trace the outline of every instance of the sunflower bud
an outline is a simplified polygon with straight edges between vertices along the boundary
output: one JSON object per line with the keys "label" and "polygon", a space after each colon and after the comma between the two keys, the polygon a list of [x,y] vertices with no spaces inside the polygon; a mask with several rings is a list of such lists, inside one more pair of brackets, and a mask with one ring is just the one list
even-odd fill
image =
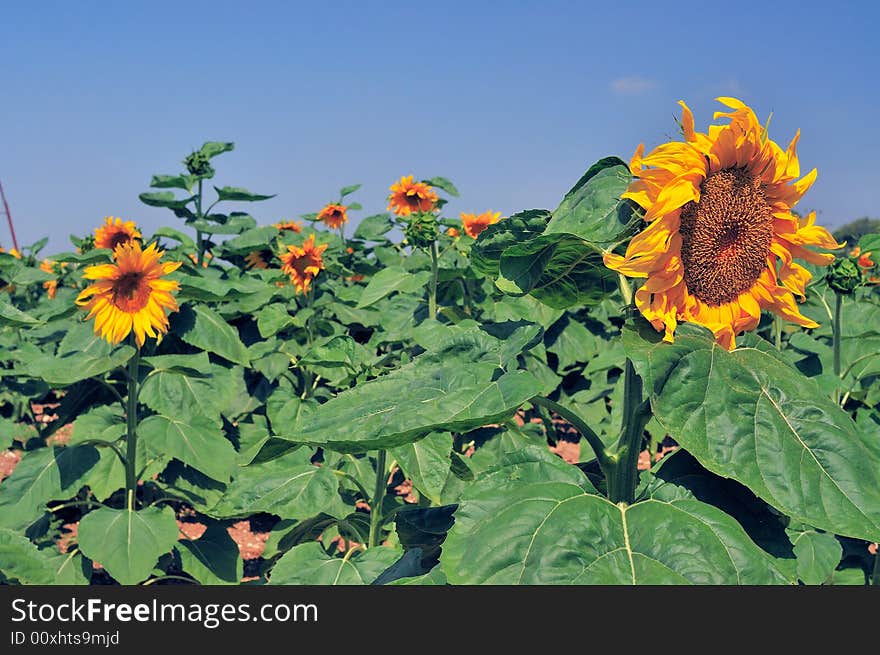
{"label": "sunflower bud", "polygon": [[77,250],[81,255],[95,249],[95,235],[87,235],[80,240]]}
{"label": "sunflower bud", "polygon": [[424,248],[430,247],[432,243],[438,239],[440,234],[439,228],[436,216],[431,213],[425,213],[419,212],[411,215],[404,230],[404,233],[408,241],[414,246]]}
{"label": "sunflower bud", "polygon": [[850,294],[861,284],[862,278],[861,272],[853,258],[847,257],[837,259],[829,265],[826,275],[828,285],[836,292],[842,294]]}
{"label": "sunflower bud", "polygon": [[200,151],[195,151],[185,158],[184,163],[187,169],[190,174],[198,177],[207,178],[213,177],[215,170],[211,167],[209,157]]}

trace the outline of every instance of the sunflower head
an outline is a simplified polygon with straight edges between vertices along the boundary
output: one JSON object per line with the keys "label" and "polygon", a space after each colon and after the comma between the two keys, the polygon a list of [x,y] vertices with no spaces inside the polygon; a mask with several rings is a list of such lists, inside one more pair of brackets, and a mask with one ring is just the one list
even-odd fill
{"label": "sunflower head", "polygon": [[468,236],[475,239],[490,225],[497,223],[501,218],[500,212],[493,212],[490,210],[478,215],[471,213],[461,213],[461,219],[464,230]]}
{"label": "sunflower head", "polygon": [[449,237],[453,238],[457,238],[461,235],[458,229],[453,227],[449,227],[446,231],[446,233]]}
{"label": "sunflower head", "polygon": [[274,253],[269,249],[251,251],[249,254],[245,256],[246,268],[251,269],[265,269],[269,268],[269,262],[271,262]]}
{"label": "sunflower head", "polygon": [[183,162],[189,174],[195,176],[203,178],[212,178],[215,172],[213,168],[210,164],[210,157],[201,151],[194,151],[185,158]]}
{"label": "sunflower head", "polygon": [[429,248],[439,237],[439,227],[436,216],[432,213],[415,212],[409,217],[404,228],[404,234],[408,242],[414,246],[424,248]]}
{"label": "sunflower head", "polygon": [[79,294],[75,303],[88,312],[86,320],[94,319],[94,332],[113,344],[118,344],[133,331],[138,348],[144,345],[146,336],[157,338],[166,333],[169,326],[166,311],[178,311],[179,307],[172,293],[179,289],[178,283],[164,278],[180,266],[180,262],[160,262],[163,252],[158,250],[155,242],[143,251],[139,242],[133,240],[117,246],[114,251],[115,263],[89,266],[85,269],[83,277],[94,282]]}
{"label": "sunflower head", "polygon": [[317,219],[325,224],[332,229],[337,229],[347,222],[347,206],[335,203],[329,203],[317,213]]}
{"label": "sunflower head", "polygon": [[94,248],[105,248],[113,250],[120,244],[126,244],[136,239],[140,239],[141,235],[133,221],[127,221],[123,222],[121,218],[105,217],[104,225],[95,229]]}
{"label": "sunflower head", "polygon": [[801,177],[796,149],[799,131],[785,150],[769,138],[752,109],[733,97],[717,99],[732,111],[715,113],[715,118],[730,119],[724,125],[710,125],[706,134],[695,131],[693,115],[683,101],[682,130],[685,141],[664,143],[645,156],[643,144],[638,147],[629,165],[635,179],[622,197],[631,199],[645,209],[646,228],[631,240],[623,256],[608,252],[604,257],[606,266],[626,276],[647,278],[634,297],[637,308],[671,342],[678,322],[697,322],[711,329],[719,343],[730,349],[735,347],[735,335],[757,327],[763,309],[804,327],[817,327],[816,323],[800,313],[794,295],[803,298],[811,273],[793,259],[802,259],[815,265],[828,265],[835,255],[813,251],[808,246],[830,249],[842,248],[825,228],[815,225],[815,212],[801,218],[791,210],[816,179],[816,169]]}
{"label": "sunflower head", "polygon": [[295,221],[282,221],[274,224],[274,226],[281,232],[288,231],[296,233],[302,233],[302,226],[299,222]]}
{"label": "sunflower head", "polygon": [[315,237],[313,233],[303,242],[302,246],[288,245],[286,251],[279,256],[282,263],[282,271],[290,277],[291,282],[298,292],[304,293],[308,291],[312,281],[324,267],[322,254],[327,248],[328,244],[315,245]]}
{"label": "sunflower head", "polygon": [[433,210],[439,199],[437,193],[427,184],[423,182],[413,182],[413,175],[401,177],[399,181],[391,185],[390,190],[388,209],[393,211],[398,216],[408,216],[415,212],[429,212]]}

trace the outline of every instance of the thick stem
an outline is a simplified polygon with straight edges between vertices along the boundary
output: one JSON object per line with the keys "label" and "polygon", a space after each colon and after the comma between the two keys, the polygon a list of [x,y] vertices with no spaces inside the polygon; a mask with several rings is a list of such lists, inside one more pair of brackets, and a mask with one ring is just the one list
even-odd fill
{"label": "thick stem", "polygon": [[137,450],[137,435],[136,431],[138,422],[137,410],[138,394],[138,385],[140,350],[136,349],[135,353],[129,361],[128,366],[128,391],[126,416],[127,421],[125,469],[126,499],[129,510],[133,509],[137,486],[136,462]]}
{"label": "thick stem", "polygon": [[[841,373],[841,320],[843,295],[839,293],[835,293],[836,298],[832,323],[832,327],[833,341],[832,345],[833,349],[833,370],[836,378],[840,379]],[[835,402],[839,402],[840,398],[840,390],[835,388],[834,397]]]}
{"label": "thick stem", "polygon": [[379,450],[377,455],[375,488],[370,508],[370,527],[368,547],[372,548],[378,545],[382,522],[382,504],[386,491],[386,450]]}
{"label": "thick stem", "polygon": [[875,555],[873,570],[871,578],[871,585],[876,586],[880,586],[880,544],[878,544],[878,549]]}
{"label": "thick stem", "polygon": [[586,440],[593,450],[601,470],[608,477],[613,469],[613,462],[600,438],[577,414],[557,403],[541,396],[535,396],[529,400],[532,404],[546,408],[556,413],[577,429]]}
{"label": "thick stem", "polygon": [[437,311],[437,296],[438,274],[438,249],[437,242],[433,241],[431,247],[431,275],[429,297],[429,318],[432,320],[436,319]]}
{"label": "thick stem", "polygon": [[782,320],[779,315],[773,314],[773,327],[775,346],[778,351],[782,351]]}
{"label": "thick stem", "polygon": [[[197,265],[201,266],[204,259],[204,242],[203,233],[197,229],[197,244],[198,250]],[[202,220],[202,205],[203,181],[200,179],[198,183],[198,194],[196,202],[196,216],[198,220]]]}
{"label": "thick stem", "polygon": [[642,405],[642,381],[636,373],[631,360],[627,358],[624,371],[624,399],[621,432],[615,452],[615,465],[611,475],[607,479],[609,501],[616,503],[632,503],[635,498],[635,491],[638,480],[638,457],[641,449],[645,420],[644,409]]}

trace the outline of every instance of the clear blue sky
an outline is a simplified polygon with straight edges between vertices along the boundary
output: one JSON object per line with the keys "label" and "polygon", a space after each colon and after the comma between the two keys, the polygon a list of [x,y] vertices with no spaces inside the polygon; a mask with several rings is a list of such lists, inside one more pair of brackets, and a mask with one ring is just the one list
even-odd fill
{"label": "clear blue sky", "polygon": [[[613,153],[627,160],[641,140],[651,147],[675,135],[676,100],[686,99],[704,130],[719,95],[735,95],[753,106],[761,119],[774,112],[770,135],[785,146],[799,126],[802,169],[819,168],[818,181],[799,207],[819,210],[820,221],[832,226],[865,215],[880,216],[877,160],[880,53],[876,44],[880,3],[784,2],[763,3],[549,2],[91,2],[5,3],[0,52],[0,178],[8,194],[20,241],[26,244],[51,234],[49,253],[69,249],[68,234],[89,232],[108,214],[136,220],[147,232],[177,221],[169,211],[146,207],[138,199],[153,173],[177,173],[183,156],[206,140],[235,141],[236,151],[218,157],[216,182],[279,195],[250,209],[262,224],[318,210],[343,185],[363,182],[361,217],[384,209],[389,184],[403,174],[450,177],[463,196],[449,205],[448,215],[490,209],[508,214],[525,208],[554,207],[589,164]],[[0,222],[0,244],[9,246],[8,228]]]}

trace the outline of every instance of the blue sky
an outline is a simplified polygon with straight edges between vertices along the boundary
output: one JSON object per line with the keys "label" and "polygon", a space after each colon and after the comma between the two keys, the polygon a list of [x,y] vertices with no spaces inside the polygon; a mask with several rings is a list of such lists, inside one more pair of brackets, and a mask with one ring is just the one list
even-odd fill
{"label": "blue sky", "polygon": [[[686,99],[704,130],[719,95],[735,95],[753,106],[761,119],[774,112],[770,133],[784,148],[799,126],[802,170],[818,167],[819,179],[799,207],[818,210],[820,222],[832,226],[865,215],[880,216],[876,160],[880,139],[876,123],[880,61],[875,32],[880,16],[879,3],[700,3],[478,2],[410,3],[383,2],[78,2],[10,3],[3,8],[4,33],[0,45],[0,174],[22,243],[52,235],[47,253],[69,249],[68,233],[88,234],[107,214],[136,220],[146,233],[178,221],[170,212],[145,206],[137,199],[154,173],[177,173],[183,156],[206,140],[234,141],[237,149],[216,159],[217,184],[240,186],[278,197],[248,208],[262,224],[318,210],[346,184],[365,184],[354,198],[365,206],[361,216],[384,210],[389,185],[403,174],[450,177],[461,192],[446,214],[491,209],[508,214],[534,206],[552,208],[592,162],[611,153],[627,160],[640,141],[649,148],[676,135],[677,100]],[[0,245],[11,244],[5,221],[0,224]]]}

